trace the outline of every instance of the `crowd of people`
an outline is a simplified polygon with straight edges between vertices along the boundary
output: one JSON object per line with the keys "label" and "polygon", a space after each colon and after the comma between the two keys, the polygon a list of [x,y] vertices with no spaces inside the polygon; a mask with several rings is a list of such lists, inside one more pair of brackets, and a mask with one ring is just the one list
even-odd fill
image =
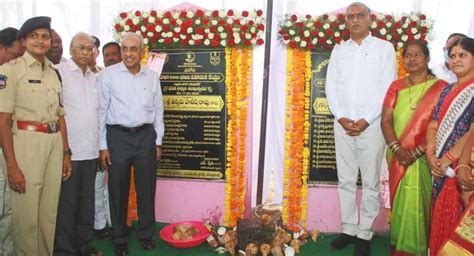
{"label": "crowd of people", "polygon": [[63,57],[62,37],[51,28],[51,18],[42,16],[28,19],[20,29],[6,28],[0,32],[0,144],[3,150],[0,180],[1,211],[0,255],[102,255],[102,252],[92,247],[90,243],[95,232],[98,238],[111,238],[117,255],[129,255],[127,244],[131,233],[127,223],[128,196],[130,184],[130,168],[134,166],[138,208],[138,224],[134,231],[144,250],[153,250],[155,246],[155,213],[156,163],[161,159],[161,145],[164,131],[162,94],[158,74],[140,65],[144,52],[142,37],[132,33],[123,35],[120,44],[113,42],[108,43],[102,47],[105,69],[95,63],[99,55],[100,40],[84,32],[77,33],[70,42],[70,60]]}
{"label": "crowd of people", "polygon": [[[0,255],[103,255],[90,245],[94,232],[101,238],[111,235],[116,255],[127,255],[130,230],[127,226],[128,190],[130,183],[130,167],[134,166],[139,218],[135,233],[143,248],[149,251],[155,249],[155,165],[161,158],[161,146],[164,133],[162,93],[158,74],[140,65],[144,52],[141,36],[126,33],[119,44],[111,41],[102,47],[105,69],[96,65],[100,44],[97,37],[81,32],[76,34],[70,42],[70,59],[63,58],[62,38],[50,27],[51,19],[47,17],[35,17],[26,21],[20,29],[6,28],[0,32],[0,145],[3,149],[0,178]],[[390,218],[390,251],[392,255],[473,255],[474,248],[472,219],[474,215],[474,113],[474,39],[456,32],[448,38],[445,48],[445,62],[433,72],[428,68],[430,53],[426,42],[418,40],[408,41],[403,49],[403,65],[408,75],[397,79],[394,47],[388,42],[374,37],[369,33],[370,10],[365,4],[354,2],[347,7],[345,17],[350,39],[335,47],[331,54],[326,81],[326,94],[330,109],[335,117],[334,127],[342,233],[330,245],[338,251],[355,242],[354,255],[370,255],[373,223],[380,209],[380,171],[385,152],[389,169],[391,213]],[[359,207],[356,203],[356,186],[359,170],[362,178],[362,196]]]}

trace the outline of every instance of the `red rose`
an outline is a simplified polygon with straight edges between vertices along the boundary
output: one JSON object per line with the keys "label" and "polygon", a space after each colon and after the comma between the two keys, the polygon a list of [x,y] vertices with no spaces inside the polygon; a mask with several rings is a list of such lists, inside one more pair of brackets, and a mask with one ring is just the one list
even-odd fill
{"label": "red rose", "polygon": [[322,45],[326,44],[326,40],[322,37],[318,39],[318,44]]}
{"label": "red rose", "polygon": [[196,27],[195,32],[196,34],[203,35],[204,33],[203,28],[201,27]]}
{"label": "red rose", "polygon": [[340,37],[335,37],[335,41],[338,45],[342,40],[342,38]]}
{"label": "red rose", "polygon": [[204,15],[204,11],[200,9],[197,9],[195,13],[196,17],[203,17]]}
{"label": "red rose", "polygon": [[299,19],[297,17],[296,15],[292,15],[291,18],[292,21],[295,22]]}
{"label": "red rose", "polygon": [[168,11],[164,13],[164,17],[167,18],[168,18],[172,17],[172,13],[169,11]]}
{"label": "red rose", "polygon": [[126,25],[131,26],[133,25],[133,21],[131,19],[127,19],[125,23]]}
{"label": "red rose", "polygon": [[214,10],[211,14],[211,15],[213,18],[217,18],[219,15],[219,11],[218,10]]}
{"label": "red rose", "polygon": [[394,33],[393,38],[395,41],[399,41],[400,39],[400,35],[399,34],[395,34]]}
{"label": "red rose", "polygon": [[121,28],[121,25],[119,24],[115,24],[115,26],[114,27],[117,32],[119,32]]}
{"label": "red rose", "polygon": [[277,32],[281,35],[282,35],[286,33],[287,32],[283,29],[281,29]]}
{"label": "red rose", "polygon": [[299,30],[298,33],[300,36],[304,35],[304,30]]}
{"label": "red rose", "polygon": [[150,16],[156,17],[157,16],[157,12],[154,10],[153,9],[150,13]]}
{"label": "red rose", "polygon": [[372,32],[370,33],[374,36],[377,34],[378,30],[373,29],[369,31]]}
{"label": "red rose", "polygon": [[141,12],[137,10],[136,12],[135,10],[135,16],[137,16],[137,17],[141,16]]}
{"label": "red rose", "polygon": [[258,40],[257,38],[256,44],[258,45],[262,45],[264,42],[264,40],[260,38]]}
{"label": "red rose", "polygon": [[138,30],[140,29],[138,25],[133,25],[132,28],[132,32],[140,31]]}
{"label": "red rose", "polygon": [[318,31],[317,30],[313,30],[311,33],[312,36],[314,37],[318,36]]}
{"label": "red rose", "polygon": [[151,24],[148,24],[146,27],[147,31],[150,32],[154,32],[155,30],[155,25]]}
{"label": "red rose", "polygon": [[158,40],[154,37],[150,37],[150,39],[149,37],[150,43],[154,43]]}
{"label": "red rose", "polygon": [[413,35],[409,35],[408,37],[408,41],[410,41],[414,40],[414,36]]}
{"label": "red rose", "polygon": [[421,19],[419,20],[426,20],[426,16],[423,14],[422,15],[421,14],[419,18]]}
{"label": "red rose", "polygon": [[257,16],[261,17],[260,16],[264,13],[263,12],[262,10],[257,10],[256,12]]}
{"label": "red rose", "polygon": [[141,23],[143,24],[141,25],[146,24],[149,22],[148,19],[149,18],[143,18]]}
{"label": "red rose", "polygon": [[248,25],[252,26],[253,24],[254,26],[254,21],[253,20],[249,20],[248,23]]}
{"label": "red rose", "polygon": [[331,51],[333,48],[333,46],[331,45],[326,45],[326,49],[329,51]]}
{"label": "red rose", "polygon": [[421,28],[421,33],[426,33],[428,30],[428,28],[424,26],[422,27]]}
{"label": "red rose", "polygon": [[235,46],[235,41],[232,39],[231,38],[228,42],[229,46]]}
{"label": "red rose", "polygon": [[308,14],[306,15],[305,16],[306,19],[311,19],[312,17],[312,16]]}
{"label": "red rose", "polygon": [[240,25],[240,20],[238,19],[234,19],[233,22],[234,25]]}
{"label": "red rose", "polygon": [[184,11],[181,11],[179,17],[181,18],[185,18],[187,15],[188,14]]}
{"label": "red rose", "polygon": [[165,32],[169,32],[170,30],[170,29],[169,25],[164,25],[163,28],[164,33]]}
{"label": "red rose", "polygon": [[245,45],[250,46],[251,45],[251,41],[247,39],[244,41],[244,43]]}
{"label": "red rose", "polygon": [[123,20],[124,19],[128,16],[126,12],[122,12],[121,14],[120,12],[120,16]]}
{"label": "red rose", "polygon": [[292,48],[296,48],[297,46],[296,42],[292,41],[289,43],[289,46]]}
{"label": "red rose", "polygon": [[332,22],[330,26],[334,29],[336,29],[339,25],[339,23],[337,22],[333,22],[333,24]]}
{"label": "red rose", "polygon": [[181,45],[185,46],[188,45],[188,40],[187,39],[183,39],[182,41],[181,39]]}
{"label": "red rose", "polygon": [[195,40],[195,42],[196,45],[201,45],[202,43],[203,42],[199,39]]}
{"label": "red rose", "polygon": [[422,40],[426,42],[425,40],[426,36],[423,34],[420,35],[420,40]]}
{"label": "red rose", "polygon": [[265,27],[265,25],[263,24],[259,24],[257,27],[258,30],[263,31]]}
{"label": "red rose", "polygon": [[180,34],[179,33],[174,31],[173,34],[173,38],[180,38]]}
{"label": "red rose", "polygon": [[202,25],[207,25],[211,22],[210,21],[209,19],[203,19],[202,23],[204,24]]}
{"label": "red rose", "polygon": [[326,36],[328,37],[332,37],[333,35],[333,31],[331,29],[327,29],[329,30],[326,30]]}
{"label": "red rose", "polygon": [[227,16],[233,16],[234,14],[233,10],[231,8],[229,11],[228,9]]}
{"label": "red rose", "polygon": [[343,21],[345,21],[345,17],[344,14],[337,14],[337,16],[338,20]]}
{"label": "red rose", "polygon": [[416,27],[417,26],[417,22],[413,21],[410,23],[411,28],[412,27]]}
{"label": "red rose", "polygon": [[321,17],[325,20],[328,19],[328,15],[326,14],[325,14]]}
{"label": "red rose", "polygon": [[342,31],[342,35],[346,37],[350,36],[350,34],[349,30],[345,29]]}
{"label": "red rose", "polygon": [[376,19],[376,15],[375,14],[371,14],[370,17],[371,20],[375,20]]}
{"label": "red rose", "polygon": [[215,47],[219,46],[219,42],[216,40],[211,40],[211,46]]}
{"label": "red rose", "polygon": [[412,29],[408,28],[406,29],[405,30],[405,34],[410,35],[412,34],[411,30]]}
{"label": "red rose", "polygon": [[248,17],[249,13],[248,11],[243,11],[242,14],[243,17]]}
{"label": "red rose", "polygon": [[171,19],[170,22],[171,25],[176,26],[177,22],[175,19]]}
{"label": "red rose", "polygon": [[[218,33],[214,35],[214,39],[217,40],[221,39],[220,38],[220,35]],[[230,37],[232,37],[231,35]]]}
{"label": "red rose", "polygon": [[381,29],[381,28],[385,28],[386,25],[385,24],[383,21],[378,21],[377,23],[377,27]]}
{"label": "red rose", "polygon": [[290,39],[290,35],[286,34],[284,35],[283,36],[284,41],[285,40],[289,40]]}
{"label": "red rose", "polygon": [[404,22],[406,21],[407,17],[406,16],[402,16],[401,21]]}
{"label": "red rose", "polygon": [[315,45],[312,43],[308,43],[308,48],[310,49],[314,49]]}
{"label": "red rose", "polygon": [[164,43],[169,45],[170,44],[172,43],[172,39],[168,37],[169,38],[166,38],[164,39]]}
{"label": "red rose", "polygon": [[297,22],[296,21],[295,26],[299,28],[303,28],[304,27],[304,23],[302,22]]}
{"label": "red rose", "polygon": [[[211,27],[210,28],[210,32],[215,33],[216,32],[216,28],[217,27],[213,26]],[[198,26],[198,28],[199,28],[199,27]]]}
{"label": "red rose", "polygon": [[[248,28],[246,25],[242,25],[241,28],[242,31],[246,32]],[[229,31],[232,31],[232,26],[230,30],[227,30],[227,27],[231,27],[229,26],[226,27],[226,29],[229,33]]]}
{"label": "red rose", "polygon": [[158,18],[155,20],[156,25],[157,24],[158,25],[162,25],[162,20]]}
{"label": "red rose", "polygon": [[395,34],[396,33],[396,29],[392,27],[390,30],[390,33],[388,34]]}
{"label": "red rose", "polygon": [[395,28],[397,28],[397,29],[402,27],[401,23],[400,22],[396,22],[395,24]]}
{"label": "red rose", "polygon": [[317,28],[321,28],[322,27],[322,23],[318,20],[314,22],[314,26]]}
{"label": "red rose", "polygon": [[218,25],[223,26],[227,23],[226,22],[225,20],[219,20],[218,23]]}
{"label": "red rose", "polygon": [[387,21],[391,21],[393,17],[390,15],[386,15],[386,17]]}

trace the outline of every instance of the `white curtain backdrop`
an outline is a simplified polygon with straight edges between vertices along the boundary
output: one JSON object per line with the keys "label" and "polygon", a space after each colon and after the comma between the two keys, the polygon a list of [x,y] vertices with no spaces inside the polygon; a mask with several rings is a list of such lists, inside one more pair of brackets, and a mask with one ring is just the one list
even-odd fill
{"label": "white curtain backdrop", "polygon": [[[200,6],[206,9],[232,9],[239,10],[260,9],[264,10],[266,16],[266,0],[192,0],[188,1],[178,0],[168,0],[164,1],[152,0],[78,0],[74,1],[66,0],[0,0],[0,28],[10,26],[19,28],[24,21],[33,16],[44,15],[52,17],[52,27],[62,36],[64,48],[64,57],[69,57],[69,43],[73,35],[80,31],[86,32],[99,37],[103,44],[113,39],[113,28],[114,20],[120,11],[139,10],[164,10],[184,2]],[[278,22],[283,14],[288,13],[310,14],[314,16],[344,8],[353,1],[341,0],[316,0],[310,1],[300,0],[273,0],[273,30],[271,43],[270,80],[266,146],[264,194],[263,202],[270,196],[270,203],[281,203],[282,199],[283,147],[284,142],[286,53],[284,48],[277,40],[277,30]],[[431,54],[431,66],[443,61],[442,49],[447,36],[454,32],[464,33],[470,36],[474,36],[474,5],[472,0],[391,0],[387,1],[373,0],[362,1],[375,11],[390,14],[399,14],[414,11],[422,12],[434,21],[434,40],[430,42]],[[252,196],[253,206],[255,201],[259,149],[264,47],[259,47],[254,51],[253,98],[253,132],[252,181],[253,187]],[[269,182],[269,175],[274,172],[273,184]],[[269,187],[274,188],[274,193],[269,195]],[[102,64],[102,59],[98,58],[98,63]]]}

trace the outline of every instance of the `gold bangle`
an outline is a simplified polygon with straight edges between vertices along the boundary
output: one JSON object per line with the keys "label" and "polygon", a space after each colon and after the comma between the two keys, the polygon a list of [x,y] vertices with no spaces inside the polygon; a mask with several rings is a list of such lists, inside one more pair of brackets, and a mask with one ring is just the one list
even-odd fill
{"label": "gold bangle", "polygon": [[455,174],[456,172],[457,174],[458,169],[465,168],[469,169],[470,171],[472,170],[471,166],[463,164],[459,165],[454,169]]}

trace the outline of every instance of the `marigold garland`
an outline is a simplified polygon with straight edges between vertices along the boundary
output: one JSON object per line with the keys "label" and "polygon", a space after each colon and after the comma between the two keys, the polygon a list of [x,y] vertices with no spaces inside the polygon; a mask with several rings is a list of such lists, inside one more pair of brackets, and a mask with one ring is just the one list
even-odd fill
{"label": "marigold garland", "polygon": [[245,48],[234,48],[226,48],[226,90],[227,112],[228,117],[226,155],[227,159],[226,170],[226,195],[225,204],[224,225],[229,226],[235,226],[238,218],[243,218],[245,209],[246,175],[245,171],[246,157],[246,139],[248,100],[250,89],[250,81],[252,54],[252,50]]}
{"label": "marigold garland", "polygon": [[408,75],[408,73],[405,69],[403,63],[403,56],[402,51],[403,53],[403,48],[398,48],[396,52],[397,70],[397,74],[399,78],[404,77],[407,75]]}
{"label": "marigold garland", "polygon": [[290,230],[297,231],[306,226],[307,202],[307,180],[309,168],[309,137],[304,134],[309,134],[309,105],[310,95],[311,61],[310,52],[298,49],[288,49],[287,60],[287,68],[286,105],[287,107],[285,119],[286,124],[285,135],[284,185],[283,200],[283,212],[282,217],[284,222]]}

